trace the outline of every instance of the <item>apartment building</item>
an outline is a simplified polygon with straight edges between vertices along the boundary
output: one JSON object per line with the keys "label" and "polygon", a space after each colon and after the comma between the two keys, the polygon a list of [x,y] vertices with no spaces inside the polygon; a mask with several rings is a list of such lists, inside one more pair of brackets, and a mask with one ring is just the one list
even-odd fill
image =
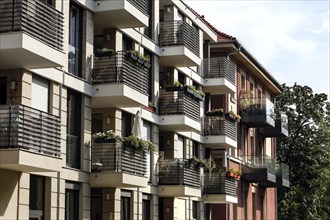
{"label": "apartment building", "polygon": [[[286,117],[273,111],[276,97],[281,94],[281,87],[272,77],[235,38],[217,30],[182,1],[172,0],[153,1],[149,0],[96,1],[30,0],[1,0],[0,8],[0,219],[98,219],[276,219],[276,188],[289,186],[286,166],[275,162],[276,137],[285,137],[287,133]],[[231,167],[244,172],[240,179],[227,176]],[[137,127],[139,139],[131,138]],[[102,132],[111,137],[106,140],[102,137]]]}

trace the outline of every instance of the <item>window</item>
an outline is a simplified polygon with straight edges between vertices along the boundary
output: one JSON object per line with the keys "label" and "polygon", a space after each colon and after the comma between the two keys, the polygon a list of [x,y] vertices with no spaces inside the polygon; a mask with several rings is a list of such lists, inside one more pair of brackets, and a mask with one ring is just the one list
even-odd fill
{"label": "window", "polygon": [[246,79],[244,75],[241,75],[241,86],[240,90],[246,90],[246,85],[245,87],[246,83]]}
{"label": "window", "polygon": [[151,196],[146,194],[143,194],[142,203],[142,220],[150,220],[151,218]]}
{"label": "window", "polygon": [[80,186],[78,183],[66,182],[65,199],[65,220],[75,220],[79,219],[79,198]]}
{"label": "window", "polygon": [[192,156],[196,156],[194,157],[199,158],[199,146],[197,142],[195,141],[193,141],[192,144]]}
{"label": "window", "polygon": [[122,190],[121,193],[121,220],[130,220],[131,218],[131,192]]}
{"label": "window", "polygon": [[133,49],[133,40],[125,35],[123,35],[123,51],[129,51]]}
{"label": "window", "polygon": [[126,137],[130,135],[131,135],[132,131],[131,114],[130,114],[126,112],[122,112],[122,129],[121,127],[122,131],[122,137]]}
{"label": "window", "polygon": [[197,219],[196,220],[198,219],[198,201],[192,201],[192,211],[193,219]]}
{"label": "window", "polygon": [[29,220],[41,220],[45,219],[45,215],[44,211],[45,205],[45,177],[33,175],[30,175],[30,182],[29,203]]}
{"label": "window", "polygon": [[184,138],[182,136],[178,136],[178,143],[177,154],[177,158],[181,159],[184,158]]}
{"label": "window", "polygon": [[69,51],[68,72],[77,76],[81,77],[82,75],[82,67],[81,69],[82,63],[82,34],[83,36],[82,27],[83,19],[82,14],[83,16],[83,11],[81,7],[74,3],[72,3],[71,6],[70,12],[69,29],[70,27],[69,34]]}
{"label": "window", "polygon": [[102,220],[102,189],[91,189],[91,219],[94,220]]}
{"label": "window", "polygon": [[181,72],[179,70],[178,75],[178,81],[183,85],[187,84],[186,83],[186,79],[185,75]]}
{"label": "window", "polygon": [[0,77],[0,105],[2,104],[6,104],[7,102],[7,78],[5,77]]}
{"label": "window", "polygon": [[[241,128],[241,141],[240,139],[241,143],[241,156],[246,156],[247,154],[247,132],[248,130],[246,126],[244,125],[242,125]],[[247,159],[246,157],[245,159]]]}
{"label": "window", "polygon": [[49,111],[49,82],[48,80],[43,78],[36,75],[33,75],[32,77],[31,96],[31,107],[35,108],[42,111],[47,112]]}
{"label": "window", "polygon": [[80,153],[81,131],[81,94],[71,90],[68,90],[67,108],[67,139],[66,160],[67,166],[75,168],[80,168]]}
{"label": "window", "polygon": [[147,57],[149,57],[149,61],[151,65],[151,66],[148,70],[148,95],[149,101],[152,101],[153,99],[153,89],[154,81],[152,63],[153,65],[153,58],[152,53],[146,50],[144,52],[144,56]]}
{"label": "window", "polygon": [[92,117],[92,133],[94,134],[98,132],[103,132],[103,115],[101,114],[93,114]]}
{"label": "window", "polygon": [[[147,122],[148,121],[143,121],[143,126],[142,137],[146,140],[152,141],[152,134],[151,123]],[[151,172],[152,166],[151,168],[152,161],[150,160],[152,160],[150,152],[147,152],[147,161],[146,166],[148,181],[151,182]]]}

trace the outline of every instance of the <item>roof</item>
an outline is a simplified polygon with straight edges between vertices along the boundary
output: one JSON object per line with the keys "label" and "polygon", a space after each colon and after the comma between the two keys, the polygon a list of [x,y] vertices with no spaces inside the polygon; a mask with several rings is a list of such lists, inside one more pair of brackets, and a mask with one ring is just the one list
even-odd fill
{"label": "roof", "polygon": [[222,40],[229,40],[233,42],[236,46],[241,48],[241,50],[266,76],[283,92],[283,89],[281,84],[267,71],[265,67],[263,67],[259,61],[240,43],[236,37],[232,36],[221,31],[216,28],[210,23],[206,20],[204,15],[200,15],[195,11],[191,8],[191,10],[205,22],[212,30],[218,34],[218,43],[221,43]]}

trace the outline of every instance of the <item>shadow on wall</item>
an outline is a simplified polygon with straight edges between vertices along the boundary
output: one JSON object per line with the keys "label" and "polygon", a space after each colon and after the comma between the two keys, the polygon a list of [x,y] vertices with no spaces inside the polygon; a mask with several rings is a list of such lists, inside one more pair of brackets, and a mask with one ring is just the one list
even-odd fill
{"label": "shadow on wall", "polygon": [[0,169],[0,220],[3,216],[5,220],[6,219],[16,219],[17,217],[17,213],[16,213],[18,201],[17,202],[18,194],[18,182],[20,177],[20,173],[18,172]]}

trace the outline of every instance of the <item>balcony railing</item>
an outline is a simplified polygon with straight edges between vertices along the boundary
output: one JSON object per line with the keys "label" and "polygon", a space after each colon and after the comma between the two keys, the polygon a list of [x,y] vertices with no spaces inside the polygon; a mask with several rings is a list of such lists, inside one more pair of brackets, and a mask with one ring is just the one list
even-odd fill
{"label": "balcony railing", "polygon": [[288,135],[288,118],[286,114],[282,113],[278,115],[277,114],[275,121],[275,127],[263,127],[259,129],[259,132],[266,137],[287,137]]}
{"label": "balcony railing", "polygon": [[274,127],[275,125],[275,121],[274,104],[270,100],[265,97],[257,97],[253,98],[241,98],[240,100],[241,118],[241,122],[251,127],[261,127],[270,126]]}
{"label": "balcony railing", "polygon": [[1,11],[0,16],[0,32],[18,32],[22,31],[27,34],[56,49],[61,50],[63,49],[63,14],[54,8],[43,1],[37,0],[0,0],[0,7]]}
{"label": "balcony railing", "polygon": [[121,172],[141,176],[147,176],[147,156],[145,151],[135,149],[131,147],[126,146],[121,143],[104,143],[102,144],[93,144],[92,151],[92,163],[98,163],[102,165],[101,171],[117,172]]}
{"label": "balcony railing", "polygon": [[289,166],[283,163],[279,163],[277,164],[276,165],[276,181],[277,187],[289,187],[290,183],[289,178]]}
{"label": "balcony railing", "polygon": [[129,2],[137,8],[144,14],[148,16],[149,16],[149,12],[150,2],[149,0],[126,0]]}
{"label": "balcony railing", "polygon": [[129,87],[145,95],[148,95],[148,71],[146,67],[137,63],[130,58],[129,53],[125,52],[116,52],[113,56],[99,57],[95,57],[94,61],[93,78],[93,83],[99,84],[104,83],[123,83]]}
{"label": "balcony railing", "polygon": [[178,21],[169,21],[161,22],[160,25],[159,40],[159,44],[161,47],[168,46],[184,45],[187,48],[198,57],[200,56],[200,50],[199,33],[198,29],[196,29],[190,25],[186,22],[181,20],[176,20]]}
{"label": "balcony railing", "polygon": [[229,194],[235,196],[237,196],[237,183],[235,179],[226,176],[226,173],[205,173],[204,176],[204,194]]}
{"label": "balcony railing", "polygon": [[0,105],[0,148],[17,148],[36,153],[56,157],[60,157],[60,118],[45,112],[29,107],[22,105]]}
{"label": "balcony railing", "polygon": [[200,170],[200,169],[189,163],[187,159],[163,159],[159,161],[159,185],[182,185],[194,187],[198,188],[201,187]]}
{"label": "balcony railing", "polygon": [[214,58],[205,58],[203,61],[203,73],[205,78],[224,78],[226,79],[235,85],[236,85],[236,74],[235,65],[230,62],[229,60],[224,57],[218,57]]}
{"label": "balcony railing", "polygon": [[266,186],[270,183],[272,184],[276,182],[275,170],[275,166],[276,162],[275,159],[272,159],[268,156],[253,156],[247,155],[249,156],[242,156],[242,158],[244,165],[242,170],[243,174],[242,178],[250,182],[256,182]]}
{"label": "balcony railing", "polygon": [[222,117],[218,117],[206,116],[202,118],[203,122],[203,134],[204,136],[211,135],[222,135],[227,136],[236,141],[237,139],[237,131],[236,122],[233,122],[226,119]]}
{"label": "balcony railing", "polygon": [[182,91],[175,91],[173,92],[162,92],[160,93],[159,102],[159,114],[162,115],[172,115],[176,114],[185,115],[190,118],[195,120],[198,121],[200,120],[200,102],[197,100],[188,95]]}

